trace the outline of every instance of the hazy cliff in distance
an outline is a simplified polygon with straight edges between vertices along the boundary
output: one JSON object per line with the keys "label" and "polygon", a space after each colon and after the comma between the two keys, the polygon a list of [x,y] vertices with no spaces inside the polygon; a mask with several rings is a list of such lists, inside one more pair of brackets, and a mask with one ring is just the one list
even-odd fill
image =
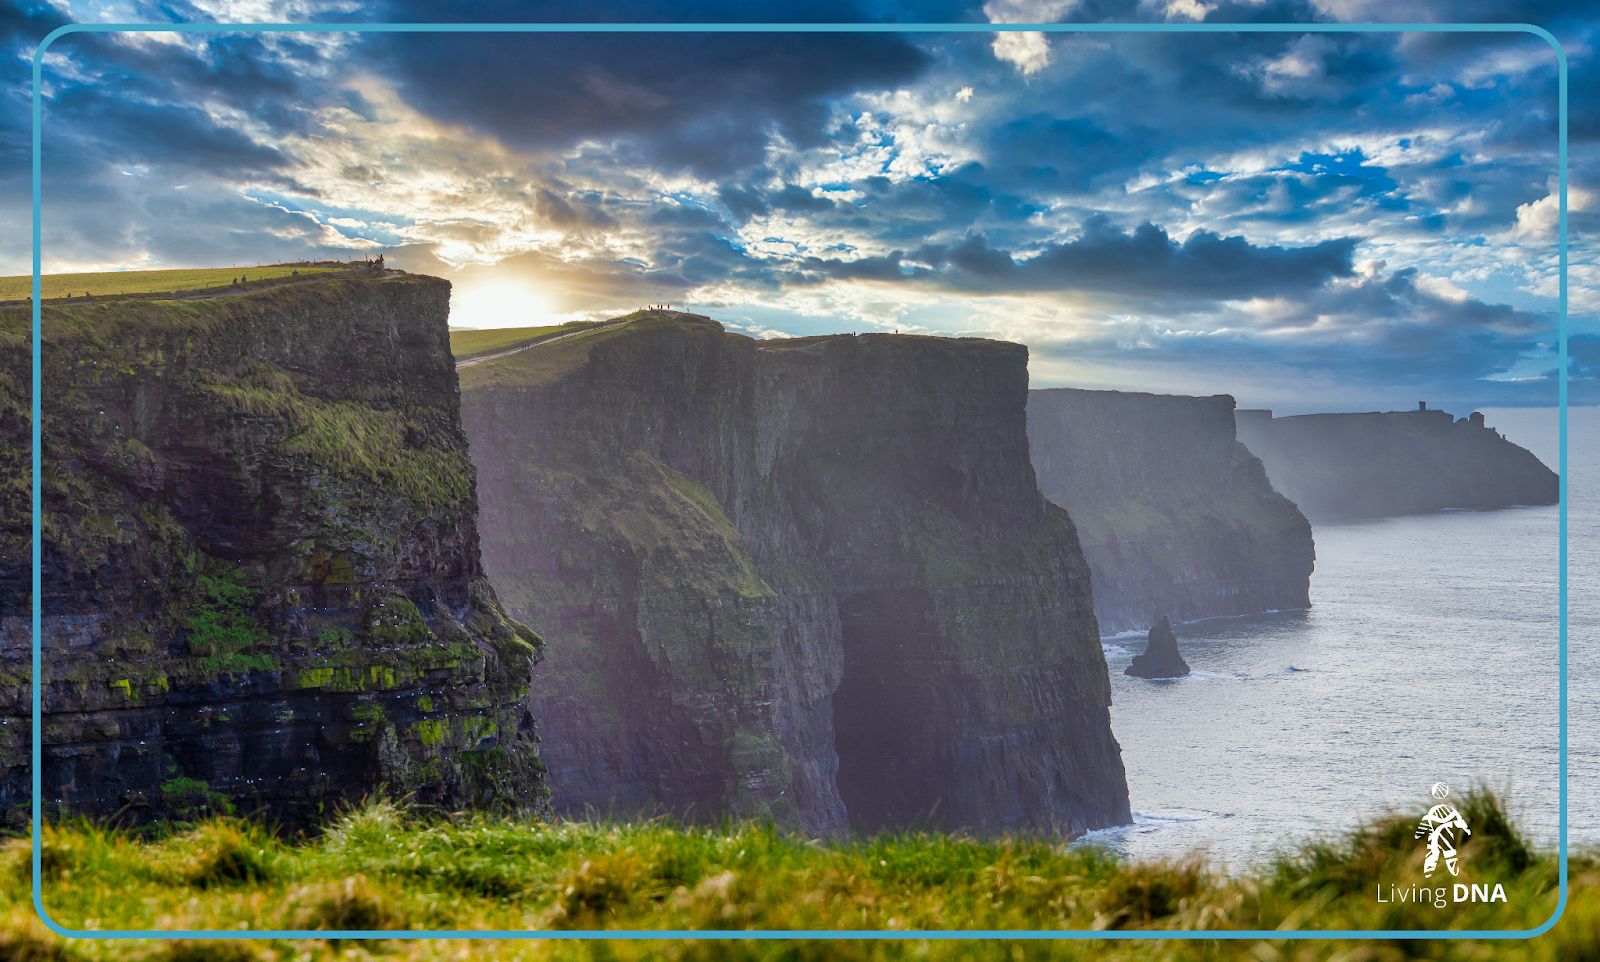
{"label": "hazy cliff in distance", "polygon": [[[439,279],[372,270],[252,291],[238,285],[202,298],[54,299],[43,305],[43,789],[46,812],[150,819],[258,809],[285,826],[308,823],[382,789],[453,807],[488,801],[509,808],[548,810],[531,717],[523,704],[542,642],[530,630],[506,619],[479,565],[475,498],[446,326],[450,286]],[[0,307],[0,434],[5,442],[0,567],[0,691],[8,721],[0,738],[1,793],[11,825],[28,818],[30,677],[29,310]]]}
{"label": "hazy cliff in distance", "polygon": [[581,333],[461,370],[464,419],[479,472],[485,564],[511,611],[550,639],[550,658],[539,670],[534,703],[557,809],[667,810],[705,817],[763,812],[816,833],[926,823],[989,831],[1030,829],[1071,834],[1130,821],[1124,770],[1108,723],[1109,683],[1090,599],[1088,572],[1067,514],[1040,496],[1026,455],[1026,349],[994,341],[887,335],[761,341],[728,333],[708,317],[643,311],[617,326]]}
{"label": "hazy cliff in distance", "polygon": [[1315,556],[1310,524],[1290,500],[1272,489],[1260,462],[1235,437],[1233,397],[1193,397],[1066,389],[1029,391],[1028,427],[1031,455],[1041,491],[1072,516],[1092,573],[1095,609],[1102,633],[1148,629],[1167,614],[1177,621],[1310,606],[1309,583]]}
{"label": "hazy cliff in distance", "polygon": [[1295,502],[1315,522],[1356,520],[1429,512],[1447,508],[1476,509],[1556,503],[1559,493],[1559,477],[1532,454],[1487,427],[1481,414],[1456,420],[1446,411],[1422,409],[1404,412],[1308,415],[1274,418],[1269,410],[1237,411],[1239,437],[1261,458],[1274,486]]}

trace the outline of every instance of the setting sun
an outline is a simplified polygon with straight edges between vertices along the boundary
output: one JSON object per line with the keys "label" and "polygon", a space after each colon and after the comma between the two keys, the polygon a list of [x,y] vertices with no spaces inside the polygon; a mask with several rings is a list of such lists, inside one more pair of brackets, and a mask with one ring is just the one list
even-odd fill
{"label": "setting sun", "polygon": [[481,328],[536,326],[544,322],[552,310],[548,300],[531,282],[496,280],[484,282],[457,284],[452,291],[449,323],[453,327]]}

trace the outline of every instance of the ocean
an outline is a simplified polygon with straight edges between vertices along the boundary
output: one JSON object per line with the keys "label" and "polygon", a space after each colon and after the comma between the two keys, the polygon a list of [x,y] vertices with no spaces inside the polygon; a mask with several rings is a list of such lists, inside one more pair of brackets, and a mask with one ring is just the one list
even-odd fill
{"label": "ocean", "polygon": [[[1144,635],[1103,638],[1112,684],[1112,724],[1127,771],[1135,825],[1093,833],[1086,840],[1137,858],[1181,857],[1196,851],[1220,867],[1238,869],[1391,810],[1414,812],[1431,804],[1430,786],[1443,781],[1454,795],[1481,784],[1508,795],[1517,824],[1540,846],[1556,846],[1559,821],[1558,508],[1539,505],[1314,526],[1317,561],[1311,584],[1312,608],[1176,625],[1181,650],[1194,674],[1178,681],[1128,678],[1122,671],[1145,646]],[[1569,839],[1571,845],[1600,844],[1600,740],[1593,724],[1600,701],[1594,640],[1600,616],[1600,408],[1569,409]],[[1557,468],[1558,436],[1555,409],[1483,409],[1489,425]]]}

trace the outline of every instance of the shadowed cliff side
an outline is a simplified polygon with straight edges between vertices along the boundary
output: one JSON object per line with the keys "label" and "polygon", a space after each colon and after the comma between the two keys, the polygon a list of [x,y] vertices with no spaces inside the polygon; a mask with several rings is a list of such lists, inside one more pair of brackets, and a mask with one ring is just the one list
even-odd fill
{"label": "shadowed cliff side", "polygon": [[[374,268],[368,274],[203,300],[113,299],[44,306],[43,786],[47,812],[123,813],[134,820],[260,809],[287,825],[304,824],[381,788],[450,806],[484,803],[540,810],[547,806],[531,716],[522,703],[542,641],[506,617],[479,565],[473,482],[446,330],[449,284]],[[29,511],[28,311],[0,308],[0,429],[6,441],[4,542],[0,546],[0,643],[6,711],[1,794],[14,822],[28,801]]]}
{"label": "shadowed cliff side", "polygon": [[485,564],[510,609],[551,640],[534,703],[559,808],[663,809],[706,817],[763,812],[818,833],[924,822],[983,830],[1032,829],[1072,834],[1129,820],[1125,778],[1108,720],[1109,684],[1091,609],[1086,569],[1068,516],[1039,496],[1027,458],[1025,349],[996,342],[880,335],[754,341],[696,315],[649,311],[620,326],[584,333],[463,370],[463,416],[479,469]]}
{"label": "shadowed cliff side", "polygon": [[1485,424],[1481,413],[1459,420],[1443,410],[1347,414],[1323,414],[1273,418],[1270,410],[1238,411],[1238,435],[1262,460],[1274,486],[1290,498],[1315,522],[1358,520],[1452,509],[1478,509],[1555,504],[1559,495],[1559,477],[1529,451],[1508,441]]}
{"label": "shadowed cliff side", "polygon": [[1033,462],[1044,496],[1067,509],[1076,524],[1093,577],[1095,610],[1103,633],[1148,629],[1166,612],[1180,621],[1309,606],[1309,581],[1315,558],[1310,524],[1291,501],[1272,489],[1260,462],[1234,437],[1233,398],[1225,395],[1204,398],[1070,389],[1029,391],[1028,430]]}

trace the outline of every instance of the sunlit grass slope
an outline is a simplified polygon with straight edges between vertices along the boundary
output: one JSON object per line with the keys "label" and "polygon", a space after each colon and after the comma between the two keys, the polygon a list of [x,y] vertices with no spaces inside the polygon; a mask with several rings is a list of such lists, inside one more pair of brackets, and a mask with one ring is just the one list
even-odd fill
{"label": "sunlit grass slope", "polygon": [[[1206,930],[1515,929],[1536,927],[1556,906],[1557,860],[1526,848],[1491,795],[1474,794],[1462,806],[1475,831],[1464,847],[1463,880],[1504,884],[1506,902],[1449,904],[1377,902],[1377,886],[1422,884],[1414,817],[1387,817],[1337,841],[1311,846],[1244,876],[1226,877],[1195,863],[1122,863],[1094,848],[1071,848],[1036,839],[981,840],[940,834],[910,834],[845,844],[823,844],[748,821],[691,829],[661,822],[543,824],[473,817],[423,819],[381,803],[351,814],[316,841],[286,845],[255,825],[222,819],[151,841],[85,824],[49,828],[45,838],[46,903],[64,925],[108,929],[700,929],[1202,929]],[[1245,941],[850,941],[504,942],[275,940],[246,944],[61,940],[34,921],[29,907],[28,844],[19,840],[0,853],[0,959],[302,959],[375,956],[426,959],[900,959],[1003,960],[1065,958],[1309,960],[1470,959],[1594,959],[1600,944],[1600,871],[1593,856],[1574,857],[1572,899],[1558,928],[1534,941]]]}
{"label": "sunlit grass slope", "polygon": [[453,330],[449,333],[452,353],[458,359],[468,359],[504,350],[508,350],[560,333],[573,333],[594,326],[594,322],[575,322],[561,325],[504,329]]}
{"label": "sunlit grass slope", "polygon": [[[44,275],[41,279],[43,298],[53,298],[84,295],[103,296],[200,289],[229,285],[233,279],[243,275],[254,281],[288,277],[297,269],[302,276],[339,270],[333,265],[282,264],[281,265],[146,271],[130,271]],[[32,292],[32,275],[0,277],[0,300],[12,300],[30,297]]]}

